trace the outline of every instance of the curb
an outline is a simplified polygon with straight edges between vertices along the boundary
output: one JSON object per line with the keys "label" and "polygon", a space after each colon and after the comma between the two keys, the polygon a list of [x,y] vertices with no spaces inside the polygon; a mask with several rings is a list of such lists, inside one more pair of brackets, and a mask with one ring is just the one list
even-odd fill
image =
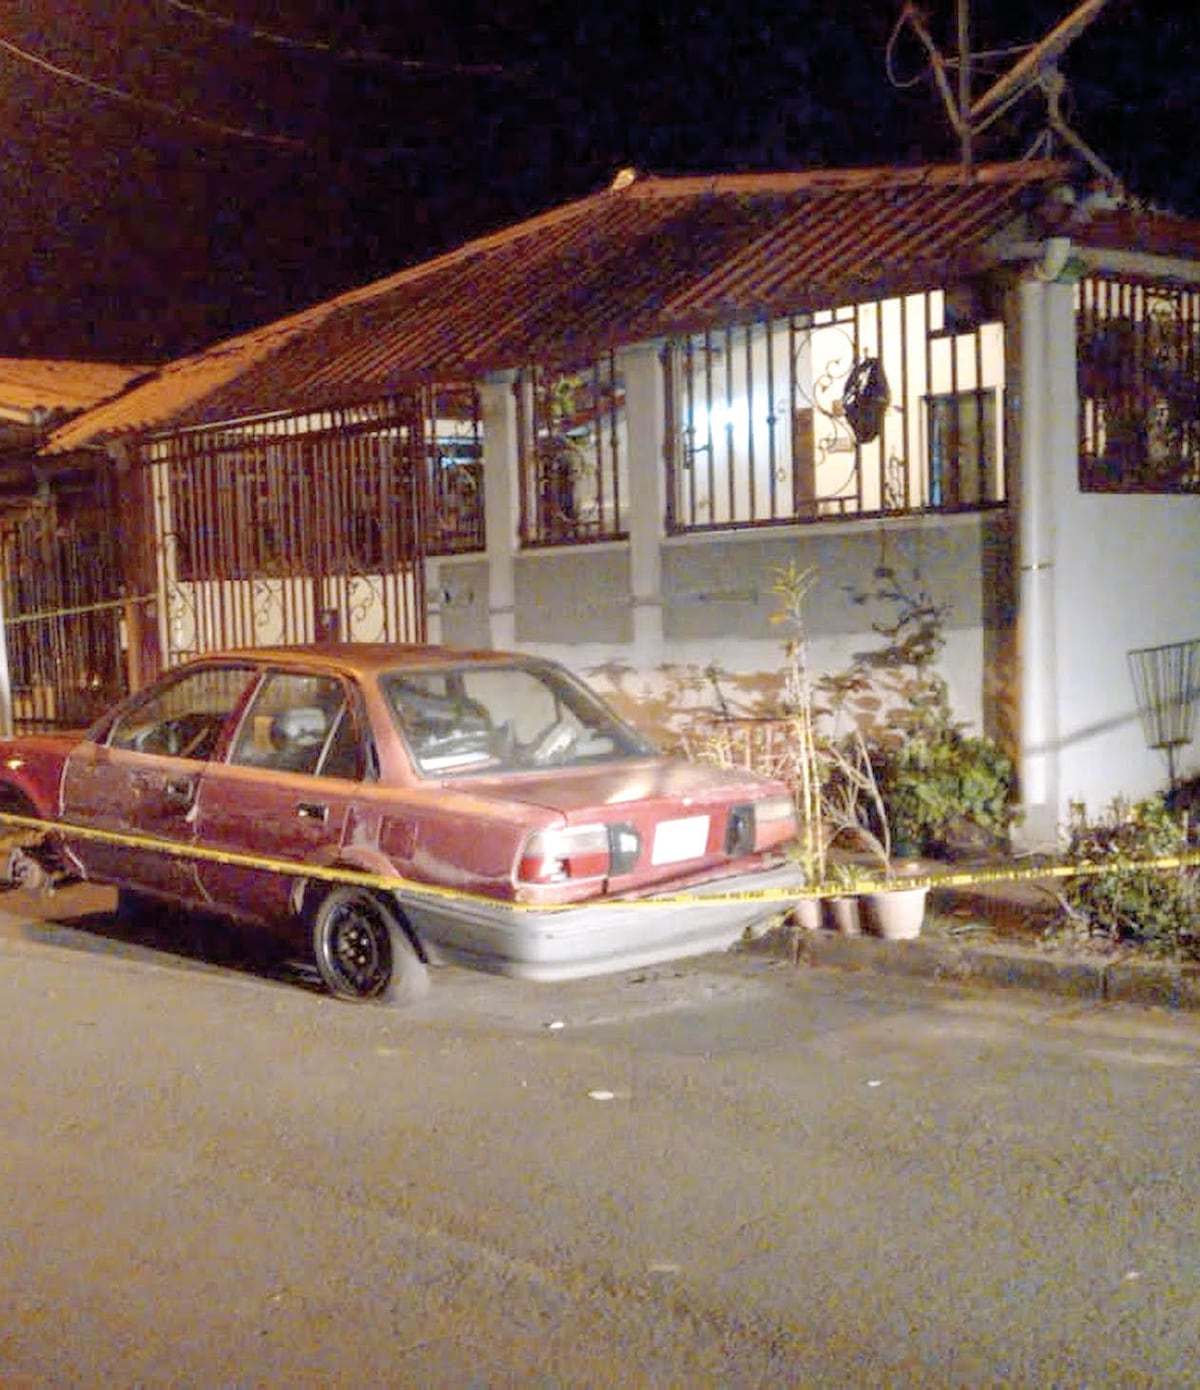
{"label": "curb", "polygon": [[962,944],[946,938],[928,937],[897,941],[820,930],[795,934],[781,933],[771,947],[774,954],[784,954],[797,965],[898,975],[945,983],[982,985],[1046,993],[1080,1002],[1121,1003],[1200,1011],[1200,966],[1183,966],[1155,961],[1063,959],[1023,948],[988,944]]}

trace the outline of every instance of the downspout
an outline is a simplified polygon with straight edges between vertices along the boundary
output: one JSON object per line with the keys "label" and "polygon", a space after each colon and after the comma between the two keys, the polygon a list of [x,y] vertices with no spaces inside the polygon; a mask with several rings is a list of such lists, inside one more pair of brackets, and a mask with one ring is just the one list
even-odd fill
{"label": "downspout", "polygon": [[1061,399],[1062,352],[1070,345],[1073,371],[1073,335],[1067,345],[1062,340],[1061,298],[1072,294],[1072,287],[1030,277],[1020,284],[1020,463],[1018,483],[1018,579],[1019,771],[1024,820],[1020,833],[1028,848],[1040,848],[1057,843],[1061,811],[1059,713],[1058,709],[1056,569],[1057,531],[1055,470],[1063,451],[1066,428],[1074,440],[1075,416],[1070,401]]}

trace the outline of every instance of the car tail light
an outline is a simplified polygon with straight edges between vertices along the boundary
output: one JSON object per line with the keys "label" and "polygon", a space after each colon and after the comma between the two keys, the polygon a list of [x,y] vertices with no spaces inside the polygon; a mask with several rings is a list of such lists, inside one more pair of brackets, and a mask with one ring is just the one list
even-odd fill
{"label": "car tail light", "polygon": [[527,883],[553,883],[603,878],[632,871],[640,857],[641,840],[633,826],[624,824],[610,825],[598,824],[541,831],[530,837],[521,853],[517,873],[518,880]]}
{"label": "car tail light", "polygon": [[764,799],[754,803],[755,817],[755,850],[760,851],[786,843],[795,838],[798,832],[796,808],[791,796],[782,795]]}
{"label": "car tail light", "polygon": [[789,796],[777,796],[735,806],[731,809],[726,829],[725,844],[726,853],[733,857],[761,851],[783,844],[794,838],[797,832],[795,805]]}

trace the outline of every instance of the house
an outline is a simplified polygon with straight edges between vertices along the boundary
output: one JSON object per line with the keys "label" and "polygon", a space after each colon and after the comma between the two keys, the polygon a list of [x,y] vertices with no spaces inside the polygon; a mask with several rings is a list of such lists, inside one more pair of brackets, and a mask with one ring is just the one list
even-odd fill
{"label": "house", "polygon": [[46,458],[105,450],[125,518],[142,518],[125,553],[126,647],[136,675],[213,647],[329,637],[513,647],[553,654],[666,725],[713,700],[713,673],[725,697],[755,709],[777,692],[781,661],[773,583],[786,562],[819,567],[807,621],[812,669],[837,671],[873,637],[871,610],[858,601],[881,562],[902,569],[950,609],[942,665],[959,718],[1004,740],[1018,757],[1027,838],[1051,839],[1069,801],[1148,792],[1165,781],[1162,753],[1147,746],[1128,654],[1200,638],[1200,226],[1090,188],[1069,165],[1032,161],[975,167],[942,166],[659,179],[623,174],[607,189],[167,366],[54,431]]}
{"label": "house", "polygon": [[0,572],[3,576],[2,604],[9,666],[5,671],[5,723],[14,711],[24,723],[77,721],[82,712],[74,692],[82,692],[85,706],[118,693],[126,682],[116,620],[100,603],[119,586],[118,539],[111,526],[112,512],[101,504],[109,472],[105,454],[92,452],[44,457],[39,452],[53,429],[82,411],[123,390],[146,369],[140,367],[56,359],[0,358]]}

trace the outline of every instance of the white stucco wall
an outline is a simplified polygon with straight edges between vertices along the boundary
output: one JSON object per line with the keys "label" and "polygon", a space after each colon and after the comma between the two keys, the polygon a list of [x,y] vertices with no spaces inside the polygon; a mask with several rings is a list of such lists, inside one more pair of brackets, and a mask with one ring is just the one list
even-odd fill
{"label": "white stucco wall", "polygon": [[[1075,800],[1098,812],[1116,797],[1141,798],[1167,785],[1166,755],[1147,747],[1127,658],[1131,650],[1200,638],[1200,497],[1082,493],[1079,484],[1074,286],[1030,280],[1021,289],[1022,478],[1019,503],[1022,778],[1027,811],[1023,834],[1028,845],[1052,843]],[[1200,751],[1194,742],[1178,753],[1178,774],[1200,773]]]}
{"label": "white stucco wall", "polygon": [[[1200,638],[1200,497],[1091,496],[1063,486],[1056,581],[1058,609],[1068,617],[1060,626],[1057,660],[1060,755],[1059,783],[1064,799],[1080,799],[1097,807],[1117,795],[1141,797],[1164,787],[1167,773],[1165,754],[1147,749],[1126,654],[1129,650]],[[1178,769],[1181,775],[1200,773],[1200,752],[1195,741],[1179,752]]]}

